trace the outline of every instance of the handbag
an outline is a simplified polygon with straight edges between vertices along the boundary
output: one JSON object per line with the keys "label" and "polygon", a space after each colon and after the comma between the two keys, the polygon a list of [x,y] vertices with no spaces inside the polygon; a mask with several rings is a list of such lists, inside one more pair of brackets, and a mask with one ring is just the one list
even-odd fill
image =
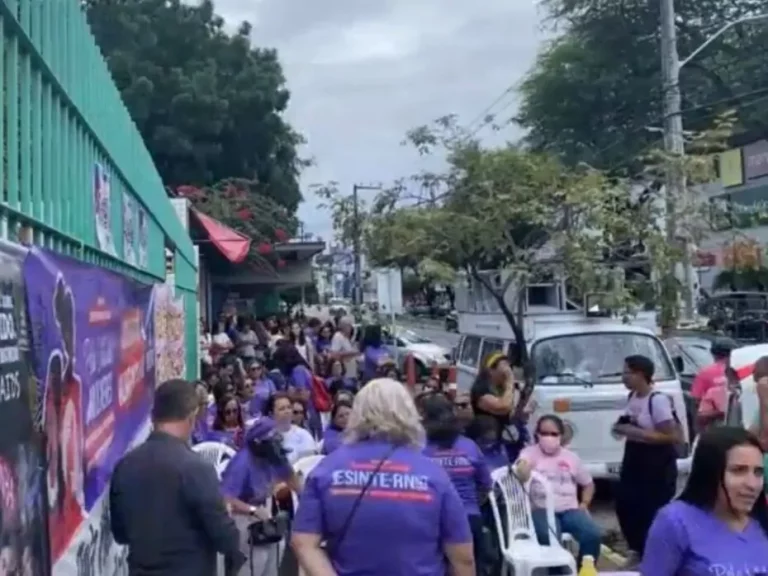
{"label": "handbag", "polygon": [[252,547],[271,545],[281,542],[288,534],[290,526],[290,517],[288,513],[281,510],[268,519],[260,520],[253,522],[247,526],[249,542]]}

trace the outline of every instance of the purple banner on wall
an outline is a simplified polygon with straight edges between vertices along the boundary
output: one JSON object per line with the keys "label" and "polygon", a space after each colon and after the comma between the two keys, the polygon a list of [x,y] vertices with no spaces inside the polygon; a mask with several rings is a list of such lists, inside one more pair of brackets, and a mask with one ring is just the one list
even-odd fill
{"label": "purple banner on wall", "polygon": [[749,145],[743,147],[743,156],[745,179],[752,180],[768,176],[768,141],[764,140],[760,140]]}
{"label": "purple banner on wall", "polygon": [[34,250],[23,264],[32,334],[35,372],[41,388],[43,423],[48,441],[48,486],[50,509],[49,528],[53,563],[62,556],[85,518],[105,491],[115,465],[147,424],[155,382],[154,358],[153,287],[133,281],[109,271],[45,251]]}

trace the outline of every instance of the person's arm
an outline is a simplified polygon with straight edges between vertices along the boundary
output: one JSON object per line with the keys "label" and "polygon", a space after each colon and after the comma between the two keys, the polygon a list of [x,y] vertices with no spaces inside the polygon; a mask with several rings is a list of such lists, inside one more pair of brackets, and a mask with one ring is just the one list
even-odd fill
{"label": "person's arm", "polygon": [[215,550],[225,556],[226,561],[232,566],[241,567],[245,562],[245,557],[239,549],[239,533],[234,522],[227,512],[224,500],[220,492],[216,472],[211,465],[201,460],[190,464],[182,474],[182,494],[192,513],[214,546]]}
{"label": "person's arm", "polygon": [[129,543],[125,519],[123,515],[124,504],[122,500],[121,485],[120,462],[114,469],[110,485],[109,501],[110,515],[110,526],[114,539],[118,544],[125,545]]}
{"label": "person's arm", "polygon": [[536,458],[531,446],[531,448],[524,448],[519,455],[517,460],[513,463],[513,472],[521,482],[525,483],[530,479],[531,473],[536,464]]}
{"label": "person's arm", "polygon": [[711,385],[707,367],[697,373],[691,385],[690,394],[697,402],[700,402]]}
{"label": "person's arm", "polygon": [[649,531],[643,556],[639,569],[641,576],[674,576],[680,573],[689,543],[685,531],[676,524],[676,520],[670,514],[669,508],[663,508],[657,514]]}
{"label": "person's arm", "polygon": [[671,398],[659,392],[649,399],[652,404],[652,414],[654,429],[650,430],[629,424],[625,425],[618,425],[628,439],[649,444],[677,444],[682,443],[683,439],[682,429],[674,415]]}
{"label": "person's arm", "polygon": [[301,504],[296,512],[292,527],[291,546],[295,553],[299,563],[306,576],[337,576],[326,553],[321,546],[324,537],[323,532],[322,500],[317,478],[313,470],[306,479],[301,496]]}
{"label": "person's arm", "polygon": [[499,416],[506,416],[512,413],[514,406],[514,387],[510,384],[506,384],[504,392],[502,396],[498,397],[492,394],[484,394],[479,397],[477,404],[480,409],[488,413]]}
{"label": "person's arm", "polygon": [[768,450],[768,377],[762,377],[757,380],[756,385],[756,389],[759,405],[758,415],[757,420],[750,430],[759,438],[764,449]]}
{"label": "person's arm", "polygon": [[492,489],[493,482],[491,477],[490,470],[480,449],[473,441],[469,440],[472,444],[473,448],[473,463],[475,480],[480,498],[481,503],[485,501]]}
{"label": "person's arm", "polygon": [[240,496],[244,491],[248,481],[249,469],[249,465],[247,460],[249,456],[245,450],[240,450],[228,464],[222,475],[220,489],[224,496],[226,503],[231,509],[234,514],[243,515],[257,516],[261,514],[261,510],[241,500]]}
{"label": "person's arm", "polygon": [[588,511],[595,494],[595,486],[591,475],[581,459],[576,453],[569,451],[573,458],[575,468],[574,479],[581,488],[580,508],[584,510]]}
{"label": "person's arm", "polygon": [[443,551],[448,561],[449,567],[450,576],[476,576],[476,570],[472,536],[465,508],[458,494],[450,481],[447,481],[441,500],[440,534]]}

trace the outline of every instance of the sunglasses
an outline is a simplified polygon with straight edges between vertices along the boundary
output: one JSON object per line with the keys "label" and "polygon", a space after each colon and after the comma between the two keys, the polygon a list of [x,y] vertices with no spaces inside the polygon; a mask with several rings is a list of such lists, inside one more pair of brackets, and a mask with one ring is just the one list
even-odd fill
{"label": "sunglasses", "polygon": [[456,403],[453,405],[457,408],[465,409],[469,407],[471,403],[467,402],[459,402],[461,403]]}
{"label": "sunglasses", "polygon": [[236,409],[226,409],[222,412],[226,415],[236,415],[238,412],[238,410]]}
{"label": "sunglasses", "polygon": [[294,410],[293,413],[293,415],[299,416],[303,416],[304,415],[304,411],[302,410]]}

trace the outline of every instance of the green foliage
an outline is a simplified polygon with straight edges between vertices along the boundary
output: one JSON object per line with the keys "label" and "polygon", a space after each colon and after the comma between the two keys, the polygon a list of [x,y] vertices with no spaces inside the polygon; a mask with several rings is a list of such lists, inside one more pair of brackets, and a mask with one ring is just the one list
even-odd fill
{"label": "green foliage", "polygon": [[[662,97],[659,46],[659,1],[627,0],[620,2],[594,2],[590,0],[543,0],[543,4],[559,36],[542,51],[521,87],[521,104],[517,120],[529,132],[525,140],[533,149],[550,152],[572,165],[584,162],[604,170],[628,170],[631,175],[644,167],[636,161],[642,154],[659,145],[660,135],[647,129],[662,125]],[[768,43],[768,21],[738,25],[717,40],[683,69],[681,79],[685,127],[693,132],[706,131],[716,116],[731,108],[738,108],[735,131],[757,134],[765,133],[768,113],[768,63],[765,48]],[[677,0],[676,7],[679,51],[682,57],[687,56],[723,25],[744,16],[765,13],[765,3],[759,0]]]}
{"label": "green foliage", "polygon": [[253,48],[250,43],[251,25],[244,21],[232,36],[225,31],[223,19],[216,14],[211,0],[204,0],[198,5],[190,5],[177,0],[85,0],[89,22],[126,104],[151,153],[165,184],[172,187],[183,185],[211,186],[228,178],[244,178],[257,186],[260,194],[294,212],[302,198],[297,178],[303,165],[296,149],[303,139],[281,118],[290,98],[275,50]]}

